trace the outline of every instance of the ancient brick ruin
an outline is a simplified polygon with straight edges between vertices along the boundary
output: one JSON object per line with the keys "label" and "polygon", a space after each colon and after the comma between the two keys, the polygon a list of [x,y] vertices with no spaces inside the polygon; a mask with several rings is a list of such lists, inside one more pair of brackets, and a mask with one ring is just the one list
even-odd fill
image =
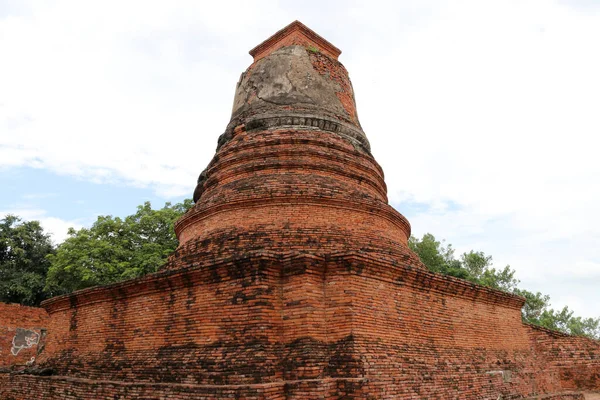
{"label": "ancient brick ruin", "polygon": [[[294,22],[252,50],[254,60],[237,85],[231,121],[219,140],[216,154],[200,177],[194,194],[195,206],[174,226],[181,244],[160,273],[104,287],[92,288],[43,302],[47,315],[25,308],[15,311],[19,318],[7,318],[13,311],[0,310],[0,399],[396,399],[516,399],[531,398],[582,399],[584,391],[600,391],[600,342],[569,336],[522,324],[520,311],[525,299],[454,278],[431,273],[407,247],[410,223],[388,204],[383,172],[371,154],[368,140],[358,120],[352,87],[337,48],[299,22]],[[19,327],[23,353],[13,360],[6,343]]]}

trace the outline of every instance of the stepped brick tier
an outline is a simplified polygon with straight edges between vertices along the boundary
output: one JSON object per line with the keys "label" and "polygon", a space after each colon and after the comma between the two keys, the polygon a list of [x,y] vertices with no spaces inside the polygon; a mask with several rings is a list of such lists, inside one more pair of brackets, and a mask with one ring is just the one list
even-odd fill
{"label": "stepped brick tier", "polygon": [[337,59],[341,51],[297,21],[251,50],[254,60],[237,85],[231,121],[219,139],[216,155],[200,177],[194,194],[195,206],[174,226],[181,244],[160,272],[109,286],[93,288],[48,300],[42,305],[48,313],[47,334],[33,364],[0,374],[0,399],[438,399],[583,399],[583,391],[600,391],[600,341],[568,336],[522,324],[520,311],[525,299],[460,280],[431,273],[407,247],[410,226],[405,218],[388,205],[383,172],[371,154],[369,143],[358,120],[353,90],[346,70]]}

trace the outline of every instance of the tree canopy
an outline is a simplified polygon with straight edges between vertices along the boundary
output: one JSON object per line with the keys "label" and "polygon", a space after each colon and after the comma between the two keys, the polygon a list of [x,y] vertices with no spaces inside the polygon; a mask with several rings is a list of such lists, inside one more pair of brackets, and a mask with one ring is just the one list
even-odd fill
{"label": "tree canopy", "polygon": [[574,335],[585,336],[600,339],[600,318],[586,318],[578,317],[566,306],[561,310],[555,310],[551,308],[550,297],[539,292],[534,293],[518,287],[520,282],[515,276],[515,271],[509,265],[498,269],[493,266],[492,256],[488,256],[484,252],[471,250],[467,253],[463,253],[459,259],[455,257],[452,245],[445,246],[442,241],[437,241],[433,234],[427,233],[421,239],[413,237],[409,238],[409,247],[418,254],[421,260],[431,271],[468,280],[475,283],[525,297],[526,301],[522,311],[522,318],[524,322]]}
{"label": "tree canopy", "polygon": [[83,228],[77,231],[70,229],[66,240],[59,245],[55,253],[48,256],[51,266],[48,272],[45,290],[53,295],[62,294],[93,286],[107,284],[156,272],[161,265],[165,263],[168,255],[176,249],[178,242],[173,229],[174,222],[191,206],[191,199],[174,205],[167,203],[162,209],[153,210],[149,201],[139,206],[135,214],[123,218],[108,216],[100,216],[90,228]]}
{"label": "tree canopy", "polygon": [[44,232],[38,221],[22,221],[19,217],[12,215],[6,215],[0,222],[0,301],[10,303],[19,303],[25,305],[38,305],[46,296],[43,290],[47,272],[50,266],[50,260],[46,257],[54,253],[53,245],[49,235]]}

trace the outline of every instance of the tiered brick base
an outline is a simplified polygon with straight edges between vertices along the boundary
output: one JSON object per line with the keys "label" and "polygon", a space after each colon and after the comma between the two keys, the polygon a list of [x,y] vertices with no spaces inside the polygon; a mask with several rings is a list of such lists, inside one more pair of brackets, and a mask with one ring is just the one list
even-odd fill
{"label": "tiered brick base", "polygon": [[51,315],[47,345],[39,357],[35,371],[54,374],[46,376],[0,374],[0,399],[235,399],[517,399],[564,391],[600,389],[600,342],[560,335],[521,324],[520,315],[522,299],[404,265],[393,265],[359,254],[341,254],[327,258],[297,254],[284,256],[257,254],[246,258],[166,272],[109,287],[89,290],[55,300],[47,306]]}

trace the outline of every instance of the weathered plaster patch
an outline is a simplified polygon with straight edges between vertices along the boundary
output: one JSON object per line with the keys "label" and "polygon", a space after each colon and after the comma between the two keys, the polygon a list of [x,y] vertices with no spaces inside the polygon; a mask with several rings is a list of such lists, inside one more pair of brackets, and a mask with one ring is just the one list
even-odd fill
{"label": "weathered plaster patch", "polygon": [[12,343],[11,354],[15,356],[23,349],[30,348],[38,344],[40,339],[40,334],[34,331],[22,328],[16,328],[16,333],[13,338]]}
{"label": "weathered plaster patch", "polygon": [[333,81],[327,76],[314,69],[309,55],[303,46],[290,46],[281,48],[259,61],[251,72],[243,75],[237,88],[233,106],[232,119],[252,109],[256,112],[260,110],[279,110],[279,107],[288,106],[298,107],[302,106],[321,111],[328,111],[338,116],[348,118],[347,112],[337,96],[336,93],[342,90],[338,82]]}

